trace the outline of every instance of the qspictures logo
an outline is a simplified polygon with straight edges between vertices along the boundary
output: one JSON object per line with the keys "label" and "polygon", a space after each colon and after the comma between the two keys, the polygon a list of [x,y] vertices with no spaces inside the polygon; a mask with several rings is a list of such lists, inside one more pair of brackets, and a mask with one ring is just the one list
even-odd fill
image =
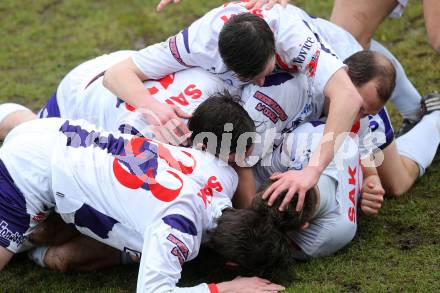
{"label": "qspictures logo", "polygon": [[3,220],[0,224],[0,237],[7,240],[15,243],[18,245],[19,245],[23,244],[24,240],[24,236],[21,235],[17,232],[13,233],[12,231],[8,229],[8,224],[4,221]]}

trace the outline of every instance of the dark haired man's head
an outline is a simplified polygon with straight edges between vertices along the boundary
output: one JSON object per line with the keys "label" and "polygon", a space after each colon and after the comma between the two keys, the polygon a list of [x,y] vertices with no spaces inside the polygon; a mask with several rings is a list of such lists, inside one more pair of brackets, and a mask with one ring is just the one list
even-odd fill
{"label": "dark haired man's head", "polygon": [[361,116],[366,116],[367,114],[374,115],[383,107],[390,97],[395,87],[396,79],[396,73],[395,68],[391,61],[381,53],[365,50],[356,53],[347,58],[344,62],[348,67],[348,74],[351,80],[358,90],[364,101],[361,111]]}
{"label": "dark haired man's head", "polygon": [[249,81],[260,85],[264,84],[264,78],[274,70],[275,64],[275,44],[273,32],[265,21],[261,18],[250,13],[243,13],[231,17],[221,30],[218,43],[219,51],[224,63],[229,69],[236,73],[241,80],[245,81]]}
{"label": "dark haired man's head", "polygon": [[279,211],[279,207],[286,193],[281,194],[277,200],[272,206],[268,206],[266,201],[261,198],[264,191],[259,192],[254,199],[251,208],[238,210],[232,209],[228,209],[224,210],[222,216],[218,219],[216,228],[207,232],[210,236],[209,246],[228,260],[237,264],[242,268],[251,272],[269,272],[273,270],[282,268],[289,264],[292,260],[292,254],[293,244],[285,232],[301,229],[312,217],[316,209],[318,197],[315,189],[311,189],[307,193],[302,211],[298,212],[295,210],[297,198],[292,201],[287,209],[283,212]]}
{"label": "dark haired man's head", "polygon": [[252,146],[256,129],[253,121],[243,107],[238,102],[240,97],[234,97],[227,91],[214,93],[205,101],[199,105],[192,115],[188,123],[188,127],[191,132],[191,140],[195,143],[201,143],[207,147],[208,151],[217,156],[221,154],[228,155],[231,153],[238,153],[242,152],[248,154]]}

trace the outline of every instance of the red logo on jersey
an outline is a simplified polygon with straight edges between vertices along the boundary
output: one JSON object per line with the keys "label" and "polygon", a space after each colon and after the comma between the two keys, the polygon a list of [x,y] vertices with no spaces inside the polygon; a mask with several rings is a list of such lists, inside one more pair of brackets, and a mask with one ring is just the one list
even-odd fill
{"label": "red logo on jersey", "polygon": [[357,167],[353,167],[355,168],[353,170],[349,165],[348,171],[349,175],[349,179],[348,183],[352,186],[352,188],[349,193],[349,199],[352,203],[354,205],[350,207],[348,211],[348,217],[351,222],[356,222],[356,197],[357,193],[356,182],[356,173]]}
{"label": "red logo on jersey", "polygon": [[[158,80],[164,90],[167,90],[169,87],[174,81],[175,73],[170,74]],[[151,95],[154,95],[158,93],[159,91],[159,89],[155,86],[154,86],[147,88],[147,89]],[[126,101],[125,103],[125,107],[128,111],[133,112],[137,109],[136,108],[128,103]]]}
{"label": "red logo on jersey", "polygon": [[211,176],[205,186],[199,191],[197,195],[203,200],[206,209],[207,205],[211,203],[213,194],[213,190],[218,191],[216,192],[221,192],[223,189],[222,185],[218,181],[216,177],[217,176]]}
{"label": "red logo on jersey", "polygon": [[307,75],[308,77],[313,78],[315,75],[317,68],[319,60],[320,52],[320,50],[317,50],[313,56],[311,60],[307,65],[306,69]]}

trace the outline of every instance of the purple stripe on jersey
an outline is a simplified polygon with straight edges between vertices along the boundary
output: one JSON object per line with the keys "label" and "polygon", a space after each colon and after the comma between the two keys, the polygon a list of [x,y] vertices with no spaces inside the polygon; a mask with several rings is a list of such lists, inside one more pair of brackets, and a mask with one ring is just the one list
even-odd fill
{"label": "purple stripe on jersey", "polygon": [[118,128],[118,130],[122,133],[126,134],[135,135],[141,137],[143,137],[143,135],[134,127],[128,124],[121,124]]}
{"label": "purple stripe on jersey", "polygon": [[0,245],[7,248],[11,242],[15,242],[17,245],[21,245],[24,241],[23,234],[28,230],[30,223],[30,216],[26,210],[26,202],[22,193],[15,184],[6,167],[0,159]]}
{"label": "purple stripe on jersey", "polygon": [[325,124],[325,122],[318,120],[314,121],[309,121],[310,125],[311,123],[313,127],[316,127],[320,125]]}
{"label": "purple stripe on jersey", "polygon": [[184,41],[184,43],[187,53],[192,53],[190,52],[189,43],[189,32],[188,28],[185,28],[182,32],[183,37]]}
{"label": "purple stripe on jersey", "polygon": [[61,117],[60,111],[59,108],[57,101],[57,93],[55,92],[49,99],[46,105],[40,111],[39,118],[46,118],[57,117]]}
{"label": "purple stripe on jersey", "polygon": [[107,239],[109,233],[113,228],[116,223],[120,223],[118,221],[107,215],[100,212],[87,204],[83,204],[81,208],[75,212],[74,219],[74,224],[79,227],[84,227],[89,229],[98,236],[103,239]]}
{"label": "purple stripe on jersey", "polygon": [[125,148],[126,140],[121,137],[115,137],[112,133],[107,136],[101,136],[100,132],[88,131],[77,125],[70,125],[70,121],[68,120],[60,127],[59,131],[67,137],[67,141],[66,145],[74,148],[94,146],[92,147],[98,147],[103,150],[105,150],[109,153],[114,155],[118,155],[125,154]]}
{"label": "purple stripe on jersey", "polygon": [[386,139],[386,143],[379,147],[382,149],[389,145],[393,140],[394,138],[394,133],[391,122],[390,123],[389,117],[384,107],[379,112],[378,114],[382,120],[384,125],[385,130],[384,128]]}
{"label": "purple stripe on jersey", "polygon": [[172,214],[162,218],[162,219],[166,224],[179,231],[183,233],[186,233],[196,237],[197,234],[197,230],[193,222],[187,218],[182,215],[176,214]]}
{"label": "purple stripe on jersey", "polygon": [[286,72],[277,72],[279,73],[272,74],[266,77],[265,80],[263,87],[266,87],[279,85],[284,83],[294,78],[294,76]]}

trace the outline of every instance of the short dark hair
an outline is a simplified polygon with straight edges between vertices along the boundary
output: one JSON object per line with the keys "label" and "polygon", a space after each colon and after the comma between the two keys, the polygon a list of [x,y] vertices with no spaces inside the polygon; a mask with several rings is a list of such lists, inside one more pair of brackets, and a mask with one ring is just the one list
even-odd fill
{"label": "short dark hair", "polygon": [[377,90],[378,95],[382,102],[386,103],[390,97],[395,87],[396,79],[396,74],[395,67],[389,59],[380,53],[367,50],[356,52],[356,53],[347,58],[344,62],[348,67],[348,75],[355,86],[360,87],[372,80],[377,80],[378,85]]}
{"label": "short dark hair", "polygon": [[[216,147],[214,155],[219,155],[221,150],[223,134],[225,133],[225,124],[229,123],[232,124],[230,152],[236,152],[237,147],[240,136],[246,133],[250,133],[249,138],[246,142],[246,149],[252,145],[256,129],[253,121],[249,115],[239,103],[240,99],[238,96],[233,96],[226,90],[222,92],[217,92],[213,94],[196,108],[188,122],[188,127],[191,132],[192,130],[191,139],[193,142],[197,135],[203,133],[211,133],[215,135],[217,139]],[[207,143],[208,137],[202,142],[206,145]]]}
{"label": "short dark hair", "polygon": [[226,66],[242,78],[251,79],[255,77],[263,71],[268,62],[275,54],[275,43],[273,33],[268,24],[261,18],[250,13],[243,13],[231,17],[221,30],[219,37],[218,45],[220,54]]}
{"label": "short dark hair", "polygon": [[209,239],[208,245],[228,260],[235,262],[242,268],[250,272],[255,272],[262,274],[278,269],[282,269],[292,262],[293,258],[292,253],[293,246],[292,241],[287,237],[286,232],[298,229],[305,223],[311,219],[315,210],[317,198],[316,194],[312,188],[307,193],[302,211],[296,213],[297,196],[293,199],[286,210],[282,212],[279,211],[279,207],[287,192],[282,193],[272,206],[268,206],[266,201],[261,198],[264,191],[259,192],[254,199],[251,208],[247,209],[227,209],[223,211],[222,215],[217,221],[217,227],[208,231]]}

